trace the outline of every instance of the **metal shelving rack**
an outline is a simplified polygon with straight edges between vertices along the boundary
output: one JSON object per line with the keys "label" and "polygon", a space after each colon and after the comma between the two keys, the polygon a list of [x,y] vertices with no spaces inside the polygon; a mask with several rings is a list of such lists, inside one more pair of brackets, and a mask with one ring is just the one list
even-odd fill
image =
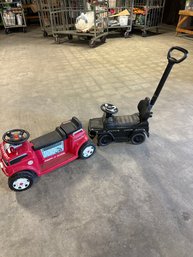
{"label": "metal shelving rack", "polygon": [[162,22],[164,9],[165,4],[165,0],[134,0],[134,8],[133,12],[134,14],[133,27],[141,30],[142,32],[142,36],[147,36],[147,32],[150,30],[155,29],[157,34],[160,26]]}
{"label": "metal shelving rack", "polygon": [[[134,0],[109,0],[109,10],[111,14],[111,16],[109,13],[109,19],[108,24],[109,34],[111,34],[117,32],[121,32],[124,36],[125,38],[129,37],[130,33],[132,29],[133,14]],[[120,15],[118,14],[122,13],[124,14]]]}
{"label": "metal shelving rack", "polygon": [[21,1],[10,1],[8,2],[0,2],[1,17],[2,19],[5,30],[5,33],[8,34],[10,33],[12,28],[22,28],[24,33],[25,31],[26,33],[26,26],[27,28],[24,12],[24,10],[23,10]]}
{"label": "metal shelving rack", "polygon": [[[98,39],[103,43],[106,41],[106,37],[108,34],[108,28],[107,24],[108,20],[108,1],[104,0],[99,2],[95,1],[91,2],[91,10],[88,9],[87,1],[83,0],[76,0],[78,1],[70,0],[61,0],[61,6],[64,7],[58,10],[51,11],[51,19],[52,33],[57,43],[60,43],[60,38],[66,36],[67,36],[70,41],[74,37],[78,37],[90,40],[89,41],[89,45],[91,48],[95,46]],[[92,12],[94,16],[94,23],[92,29],[83,32],[76,29],[76,23],[77,17],[83,13],[87,12]]]}

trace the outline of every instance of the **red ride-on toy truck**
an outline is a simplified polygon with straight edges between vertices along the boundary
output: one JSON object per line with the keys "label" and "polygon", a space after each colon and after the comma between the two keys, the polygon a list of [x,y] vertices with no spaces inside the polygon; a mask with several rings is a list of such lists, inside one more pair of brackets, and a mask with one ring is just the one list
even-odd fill
{"label": "red ride-on toy truck", "polygon": [[23,191],[29,189],[33,184],[35,178],[41,176],[78,158],[86,159],[92,156],[95,151],[95,146],[89,139],[79,120],[75,116],[71,120],[63,123],[53,131],[30,141],[28,141],[30,135],[26,130],[18,129],[10,130],[3,135],[3,141],[0,145],[0,166],[5,175],[9,177],[8,182],[10,189],[17,191]]}

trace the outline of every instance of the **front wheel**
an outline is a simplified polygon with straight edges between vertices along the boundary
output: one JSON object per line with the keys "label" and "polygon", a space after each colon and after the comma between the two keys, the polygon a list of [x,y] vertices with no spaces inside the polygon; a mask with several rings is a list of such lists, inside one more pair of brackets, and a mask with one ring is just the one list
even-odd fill
{"label": "front wheel", "polygon": [[101,43],[105,43],[106,41],[106,36],[102,36],[100,39]]}
{"label": "front wheel", "polygon": [[5,30],[5,34],[9,34],[10,32],[10,31],[7,27]]}
{"label": "front wheel", "polygon": [[124,35],[125,39],[130,37],[130,35],[129,31],[125,31]]}
{"label": "front wheel", "polygon": [[103,134],[105,135],[100,135],[98,138],[98,145],[101,146],[106,146],[110,144],[111,142],[112,144],[113,139],[111,135],[107,134]]}
{"label": "front wheel", "polygon": [[91,39],[89,42],[89,47],[91,48],[95,48],[96,46],[96,41],[95,41]]}
{"label": "front wheel", "polygon": [[137,145],[141,144],[145,141],[146,137],[145,133],[143,132],[137,132],[133,134],[130,139],[132,144]]}
{"label": "front wheel", "polygon": [[95,152],[96,148],[94,144],[89,140],[90,141],[88,141],[82,146],[81,147],[79,151],[79,158],[83,159],[87,159],[91,157]]}
{"label": "front wheel", "polygon": [[29,171],[22,171],[18,173],[17,173],[10,177],[9,176],[8,182],[9,188],[14,191],[18,191],[20,192],[28,189],[33,185],[36,175]]}

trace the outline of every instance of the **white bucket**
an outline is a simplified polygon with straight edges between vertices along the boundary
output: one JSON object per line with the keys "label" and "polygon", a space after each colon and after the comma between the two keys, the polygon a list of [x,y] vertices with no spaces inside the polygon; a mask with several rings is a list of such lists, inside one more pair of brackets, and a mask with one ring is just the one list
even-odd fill
{"label": "white bucket", "polygon": [[118,20],[120,24],[120,26],[127,26],[128,25],[128,21],[129,17],[127,16],[120,16],[119,15]]}
{"label": "white bucket", "polygon": [[20,26],[24,25],[23,24],[22,14],[21,16],[21,14],[17,14],[16,16],[17,20],[17,24]]}

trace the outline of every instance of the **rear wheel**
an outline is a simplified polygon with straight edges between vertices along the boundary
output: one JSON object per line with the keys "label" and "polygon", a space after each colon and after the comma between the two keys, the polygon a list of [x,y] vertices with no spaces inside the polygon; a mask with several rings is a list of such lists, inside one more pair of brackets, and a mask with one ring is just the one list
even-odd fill
{"label": "rear wheel", "polygon": [[79,151],[79,158],[83,159],[87,159],[91,157],[95,152],[96,148],[94,144],[89,140],[90,141],[88,141],[82,146],[81,147]]}
{"label": "rear wheel", "polygon": [[105,134],[98,137],[98,145],[101,146],[105,146],[110,144],[111,142],[112,144],[113,139],[111,135],[107,134]]}
{"label": "rear wheel", "polygon": [[145,133],[143,132],[137,132],[133,134],[130,139],[132,144],[137,145],[141,144],[145,141],[146,137]]}
{"label": "rear wheel", "polygon": [[24,191],[30,188],[33,184],[36,177],[37,176],[33,173],[29,171],[22,171],[20,172],[15,174],[8,179],[8,184],[10,189],[16,191]]}
{"label": "rear wheel", "polygon": [[102,36],[100,39],[101,43],[105,43],[106,41],[106,36]]}

